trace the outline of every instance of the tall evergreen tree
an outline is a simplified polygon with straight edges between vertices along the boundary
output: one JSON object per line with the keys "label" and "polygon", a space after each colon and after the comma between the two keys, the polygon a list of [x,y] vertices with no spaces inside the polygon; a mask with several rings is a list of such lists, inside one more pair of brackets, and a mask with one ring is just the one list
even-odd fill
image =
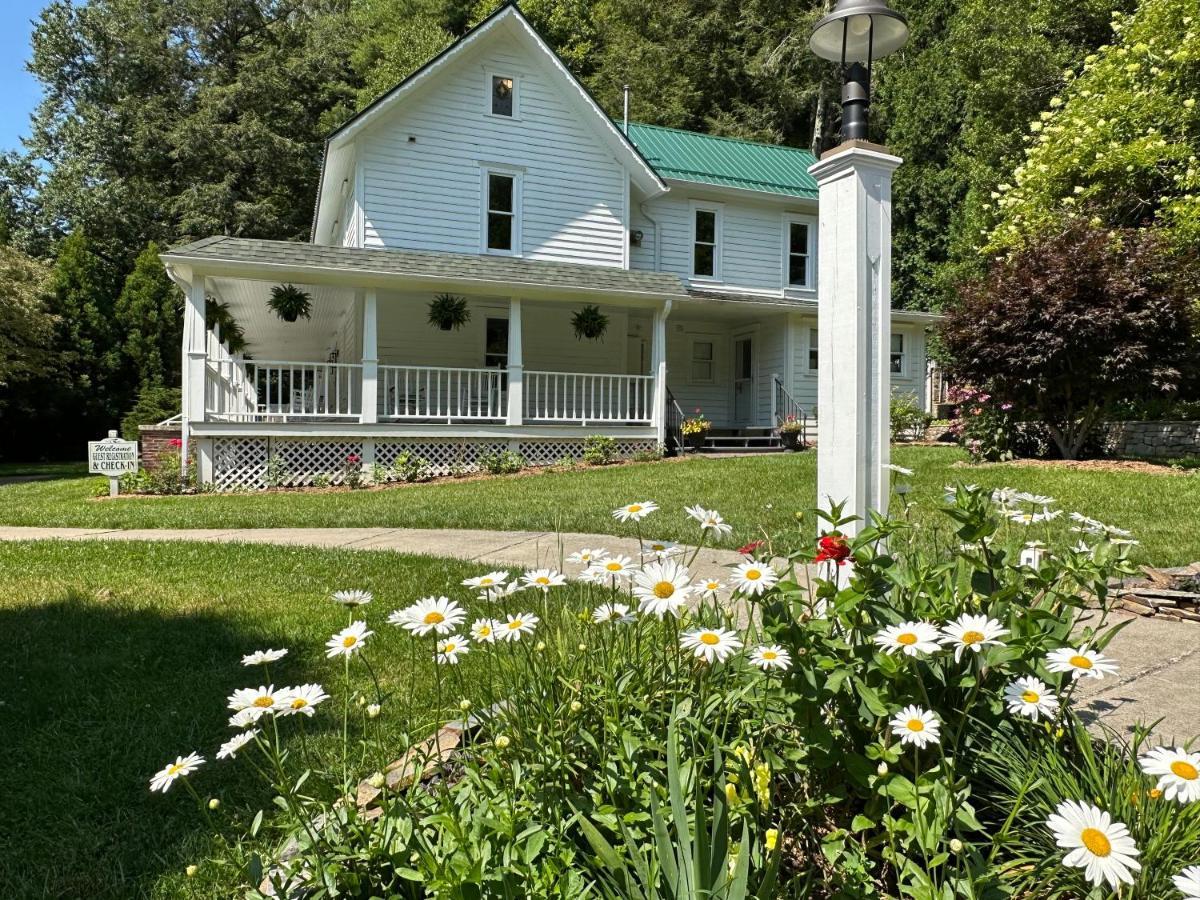
{"label": "tall evergreen tree", "polygon": [[10,246],[0,243],[0,421],[10,435],[20,432],[14,425],[29,414],[27,403],[31,396],[27,388],[31,384],[53,378],[58,366],[52,343],[55,321],[47,306],[48,266]]}
{"label": "tall evergreen tree", "polygon": [[180,292],[167,275],[159,256],[160,248],[152,241],[136,259],[133,270],[126,278],[114,310],[125,362],[131,368],[134,379],[140,384],[178,385],[180,376],[182,335],[182,309]]}

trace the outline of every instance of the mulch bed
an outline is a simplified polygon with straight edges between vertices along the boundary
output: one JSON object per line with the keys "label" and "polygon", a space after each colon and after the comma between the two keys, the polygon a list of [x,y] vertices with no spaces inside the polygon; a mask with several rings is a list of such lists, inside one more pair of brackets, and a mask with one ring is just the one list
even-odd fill
{"label": "mulch bed", "polygon": [[1096,459],[1084,460],[1021,459],[1004,462],[976,464],[964,461],[954,462],[951,467],[967,467],[976,468],[981,466],[996,467],[1008,466],[1013,467],[1033,467],[1105,472],[1118,472],[1182,476],[1191,475],[1195,471],[1165,464],[1141,460]]}

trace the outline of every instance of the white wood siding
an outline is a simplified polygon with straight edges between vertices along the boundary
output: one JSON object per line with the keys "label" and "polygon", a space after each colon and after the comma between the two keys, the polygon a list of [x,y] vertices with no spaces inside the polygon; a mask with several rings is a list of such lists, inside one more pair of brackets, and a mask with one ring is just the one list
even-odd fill
{"label": "white wood siding", "polygon": [[[494,163],[522,169],[521,224],[523,257],[623,267],[626,261],[624,217],[629,173],[600,143],[590,124],[578,116],[562,92],[570,88],[538,61],[525,54],[511,37],[496,34],[481,50],[442,72],[437,80],[408,98],[388,119],[360,138],[365,228],[364,246],[476,253],[481,251],[481,164]],[[518,79],[518,110],[513,120],[488,114],[487,73],[510,74]]]}
{"label": "white wood siding", "polygon": [[[779,295],[784,291],[784,214],[815,215],[815,204],[756,203],[750,200],[718,200],[721,209],[720,280],[698,279],[695,286],[707,289],[741,290]],[[635,204],[632,227],[644,231],[643,246],[632,251],[631,268],[653,270],[655,263],[654,242],[659,236],[645,216],[652,218],[661,229],[660,268],[691,280],[692,203],[712,203],[717,195],[692,194],[675,184],[668,195],[646,201],[643,212]],[[788,291],[798,297],[815,298],[815,289]]]}

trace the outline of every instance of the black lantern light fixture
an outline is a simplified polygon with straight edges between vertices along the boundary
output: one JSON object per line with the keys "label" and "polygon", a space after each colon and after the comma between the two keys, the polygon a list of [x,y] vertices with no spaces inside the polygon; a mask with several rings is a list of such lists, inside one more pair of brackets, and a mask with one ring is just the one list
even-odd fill
{"label": "black lantern light fixture", "polygon": [[874,60],[890,55],[905,45],[909,34],[907,22],[903,15],[891,9],[884,0],[838,0],[833,10],[816,24],[810,39],[810,48],[819,57],[841,63],[843,74],[842,105],[842,140],[866,139],[869,119],[871,67]]}

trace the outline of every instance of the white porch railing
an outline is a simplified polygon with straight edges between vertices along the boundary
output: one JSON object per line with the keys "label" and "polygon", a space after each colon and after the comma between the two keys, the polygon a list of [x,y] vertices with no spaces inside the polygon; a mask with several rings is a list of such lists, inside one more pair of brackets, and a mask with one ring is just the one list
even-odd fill
{"label": "white porch railing", "polygon": [[246,373],[245,363],[240,354],[233,354],[215,332],[209,331],[206,336],[205,386],[205,414],[217,418],[240,418],[253,412],[255,408],[255,395]]}
{"label": "white porch railing", "polygon": [[261,420],[287,420],[291,418],[316,419],[335,419],[358,418],[361,411],[362,364],[297,362],[264,360],[253,360],[246,363],[247,375],[255,397],[254,418]]}
{"label": "white porch railing", "polygon": [[506,403],[507,372],[498,368],[462,368],[380,365],[378,369],[379,419],[457,421],[505,420],[507,414]]}
{"label": "white porch railing", "polygon": [[654,376],[525,371],[524,376],[524,420],[530,422],[554,422],[587,424],[600,423],[652,424],[653,415]]}

